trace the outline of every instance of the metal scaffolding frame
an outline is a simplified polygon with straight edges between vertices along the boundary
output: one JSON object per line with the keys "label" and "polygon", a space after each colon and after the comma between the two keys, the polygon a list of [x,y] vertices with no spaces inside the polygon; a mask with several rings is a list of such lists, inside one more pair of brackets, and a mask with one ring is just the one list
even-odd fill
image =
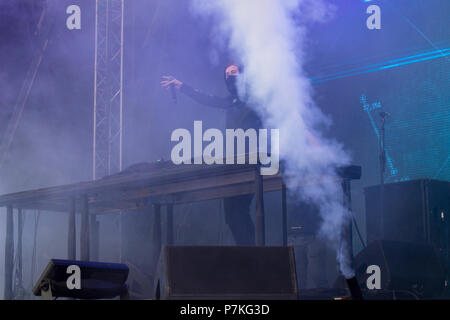
{"label": "metal scaffolding frame", "polygon": [[[122,170],[123,126],[123,77],[124,21],[124,0],[96,0],[95,44],[94,113],[93,152],[93,179],[95,180]],[[122,214],[118,214],[117,221],[120,242],[119,249],[119,261],[122,261]],[[99,224],[94,216],[85,227],[89,229]]]}
{"label": "metal scaffolding frame", "polygon": [[123,124],[123,58],[124,36],[124,0],[96,0],[95,52],[94,126],[93,143],[93,180],[98,179],[122,170]]}

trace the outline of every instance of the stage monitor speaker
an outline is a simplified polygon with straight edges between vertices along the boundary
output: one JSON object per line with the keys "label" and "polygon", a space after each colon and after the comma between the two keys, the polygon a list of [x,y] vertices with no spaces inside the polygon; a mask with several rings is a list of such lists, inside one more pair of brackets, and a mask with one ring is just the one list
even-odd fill
{"label": "stage monitor speaker", "polygon": [[380,200],[380,186],[365,187],[366,224],[367,228],[367,242],[369,243],[375,240],[385,240],[430,243],[441,252],[441,256],[448,251],[449,244],[448,239],[449,235],[450,201],[450,182],[423,179],[392,183],[384,185],[384,201],[383,219],[381,219]]}
{"label": "stage monitor speaker", "polygon": [[292,247],[234,247],[212,246],[164,246],[161,255],[155,285],[155,299],[162,299],[256,299],[297,299],[298,293],[295,269],[294,251]]}
{"label": "stage monitor speaker", "polygon": [[[128,287],[126,283],[129,271],[129,267],[124,264],[69,260],[51,259],[47,266],[33,288],[34,295],[40,296],[44,299],[49,300],[60,297],[65,298],[88,299],[111,299],[119,296],[123,299],[128,299]],[[79,288],[69,288],[68,283],[75,274],[78,273],[79,279]]]}
{"label": "stage monitor speaker", "polygon": [[368,272],[368,267],[374,265],[380,268],[380,290],[388,290],[407,291],[417,295],[423,298],[437,297],[442,293],[445,283],[445,278],[442,266],[434,248],[430,245],[421,243],[409,243],[393,241],[375,241],[370,244],[356,256],[354,262],[356,274],[360,286],[364,291],[369,292],[367,284],[368,278],[374,275],[373,271]]}

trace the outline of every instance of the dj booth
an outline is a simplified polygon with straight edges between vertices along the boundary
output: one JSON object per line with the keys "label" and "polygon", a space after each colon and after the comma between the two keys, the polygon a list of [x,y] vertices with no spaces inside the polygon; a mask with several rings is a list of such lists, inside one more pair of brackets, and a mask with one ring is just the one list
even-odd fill
{"label": "dj booth", "polygon": [[[81,214],[80,247],[80,259],[88,262],[91,258],[91,250],[99,250],[92,247],[91,237],[98,238],[98,226],[95,219],[96,215],[131,212],[136,210],[148,212],[155,215],[155,221],[152,232],[155,246],[160,248],[162,244],[161,211],[162,206],[166,206],[166,245],[173,245],[173,205],[251,194],[255,194],[256,209],[255,224],[256,246],[265,246],[265,221],[263,192],[281,191],[282,198],[280,202],[282,224],[283,246],[287,246],[287,220],[286,187],[281,174],[261,176],[259,165],[233,165],[225,164],[203,165],[175,165],[170,162],[137,164],[119,173],[98,180],[13,193],[0,196],[0,207],[6,207],[7,220],[6,227],[5,273],[5,299],[12,299],[12,292],[14,249],[13,216],[15,212],[20,213],[24,210],[37,210],[59,212],[69,215],[67,244],[68,248],[68,259],[76,260],[76,237],[75,218],[76,214]],[[336,170],[337,174],[333,177],[318,177],[312,181],[299,181],[298,186],[305,186],[310,183],[333,182],[341,184],[343,191],[343,204],[351,210],[351,180],[359,179],[361,175],[361,166],[348,166]],[[351,222],[343,233],[347,237],[351,237]]]}

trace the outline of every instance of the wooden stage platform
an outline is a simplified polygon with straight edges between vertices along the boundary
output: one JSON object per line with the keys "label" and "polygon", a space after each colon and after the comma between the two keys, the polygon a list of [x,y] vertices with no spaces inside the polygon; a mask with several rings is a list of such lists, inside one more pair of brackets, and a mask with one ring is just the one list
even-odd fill
{"label": "wooden stage platform", "polygon": [[[263,192],[282,190],[281,207],[283,232],[283,245],[287,245],[287,223],[286,188],[280,173],[272,176],[261,176],[259,165],[175,165],[170,162],[159,162],[152,164],[141,164],[135,165],[119,173],[99,180],[19,192],[0,196],[0,207],[7,207],[5,266],[5,299],[12,299],[13,264],[14,254],[13,213],[17,212],[20,216],[23,210],[36,210],[60,212],[69,215],[67,247],[68,245],[68,259],[76,260],[76,239],[75,214],[81,214],[80,247],[80,260],[91,260],[91,237],[98,237],[98,224],[95,229],[96,215],[126,212],[154,208],[155,220],[153,235],[156,247],[160,247],[163,241],[161,226],[161,206],[167,206],[167,218],[165,243],[169,245],[173,243],[173,205],[250,194],[255,194],[256,200],[255,233],[256,245],[265,246],[265,226]],[[337,171],[338,175],[331,179],[342,185],[345,205],[351,209],[350,181],[361,178],[361,166],[348,166]]]}

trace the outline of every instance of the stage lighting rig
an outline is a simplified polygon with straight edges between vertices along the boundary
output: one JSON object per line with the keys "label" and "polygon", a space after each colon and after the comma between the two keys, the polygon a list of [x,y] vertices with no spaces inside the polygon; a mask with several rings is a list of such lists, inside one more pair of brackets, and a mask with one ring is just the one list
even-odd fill
{"label": "stage lighting rig", "polygon": [[33,292],[35,296],[40,296],[44,300],[52,300],[56,298],[97,299],[110,299],[118,297],[121,299],[128,299],[128,287],[126,283],[129,271],[128,265],[123,264],[66,260],[52,259],[48,264],[33,288]]}

